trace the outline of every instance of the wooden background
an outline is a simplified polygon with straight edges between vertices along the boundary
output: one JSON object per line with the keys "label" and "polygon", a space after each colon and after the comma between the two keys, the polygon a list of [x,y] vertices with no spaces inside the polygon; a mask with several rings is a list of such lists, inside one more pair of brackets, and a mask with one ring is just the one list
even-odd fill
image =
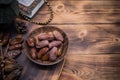
{"label": "wooden background", "polygon": [[[68,35],[69,41],[69,47],[66,58],[66,62],[62,73],[60,77],[60,80],[120,80],[120,31],[120,0],[49,0],[50,4],[52,7],[54,12],[54,16],[53,21],[48,25],[53,26],[55,26],[63,30]],[[46,21],[49,16],[49,12],[47,7],[43,6],[34,18],[34,20],[36,20],[42,22]],[[39,25],[31,24],[33,23],[28,23],[29,26],[31,26],[31,31],[35,28],[40,27]]]}

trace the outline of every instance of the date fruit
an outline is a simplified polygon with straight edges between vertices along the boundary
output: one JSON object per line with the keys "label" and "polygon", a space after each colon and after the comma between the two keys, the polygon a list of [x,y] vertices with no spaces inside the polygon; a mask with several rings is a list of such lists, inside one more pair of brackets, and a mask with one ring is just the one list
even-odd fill
{"label": "date fruit", "polygon": [[46,61],[49,59],[49,53],[46,53],[45,55],[41,57],[41,60]]}
{"label": "date fruit", "polygon": [[58,57],[62,55],[63,44],[58,48],[57,55]]}
{"label": "date fruit", "polygon": [[30,47],[34,47],[35,45],[35,39],[33,38],[28,38],[27,41],[28,46]]}
{"label": "date fruit", "polygon": [[49,48],[56,47],[62,44],[62,42],[60,41],[53,41],[49,44]]}
{"label": "date fruit", "polygon": [[21,50],[10,50],[12,51],[8,51],[8,56],[11,58],[15,58],[21,54]]}
{"label": "date fruit", "polygon": [[22,49],[22,44],[15,44],[17,45],[13,45],[9,46],[9,50],[13,50]]}
{"label": "date fruit", "polygon": [[46,47],[41,49],[40,50],[37,54],[38,59],[39,59],[44,55],[46,54],[49,49],[49,48]]}
{"label": "date fruit", "polygon": [[16,69],[17,69],[18,65],[16,64],[12,65],[14,64],[5,64],[4,70],[6,74],[7,73],[8,73]]}
{"label": "date fruit", "polygon": [[44,41],[40,41],[37,45],[36,43],[36,48],[42,48],[49,45],[49,44],[48,40],[42,40]]}
{"label": "date fruit", "polygon": [[3,36],[2,40],[2,44],[5,45],[8,43],[10,35],[9,33],[5,33]]}
{"label": "date fruit", "polygon": [[53,47],[49,52],[49,60],[51,61],[55,61],[57,58],[57,47]]}
{"label": "date fruit", "polygon": [[57,40],[63,41],[64,39],[61,33],[55,30],[54,32],[53,30],[53,34]]}
{"label": "date fruit", "polygon": [[48,40],[50,41],[54,40],[54,36],[52,32],[48,32]]}
{"label": "date fruit", "polygon": [[36,57],[37,52],[35,48],[31,48],[30,51],[30,55],[32,59],[36,59],[37,55]]}
{"label": "date fruit", "polygon": [[48,34],[46,33],[41,33],[38,35],[38,39],[41,40],[45,40],[49,38]]}
{"label": "date fruit", "polygon": [[23,41],[22,35],[19,35],[14,38],[10,40],[9,44],[12,45],[21,44]]}

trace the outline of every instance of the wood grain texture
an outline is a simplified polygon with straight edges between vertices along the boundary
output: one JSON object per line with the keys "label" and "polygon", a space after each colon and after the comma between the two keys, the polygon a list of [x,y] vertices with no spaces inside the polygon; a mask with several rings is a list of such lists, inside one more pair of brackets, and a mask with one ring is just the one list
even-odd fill
{"label": "wood grain texture", "polygon": [[[120,54],[120,0],[49,0],[54,12],[54,16],[53,21],[48,25],[57,27],[63,30],[67,35],[69,39],[69,46],[66,58],[66,61],[65,66],[61,75],[60,80],[120,80]],[[46,21],[49,17],[49,11],[47,7],[43,6],[34,18],[33,20],[39,21],[42,22]],[[41,25],[37,25],[30,23],[28,23],[30,29],[29,32],[39,27],[41,27]],[[33,75],[30,80],[40,80],[40,77],[38,76]],[[29,70],[34,68],[35,65],[31,67],[30,66]],[[51,71],[52,75],[54,71],[54,69],[53,68]],[[30,75],[25,75],[24,78],[26,78]],[[47,70],[43,73],[47,74],[48,70]],[[31,74],[35,74],[36,72],[35,70],[34,73],[29,73]],[[56,76],[56,74],[55,74],[51,76],[52,77]],[[50,78],[50,76],[47,76],[47,78]],[[27,61],[27,60],[28,59],[24,60]],[[41,73],[37,74],[40,75],[40,74]],[[57,72],[57,67],[56,70]],[[57,79],[52,79],[55,80]]]}
{"label": "wood grain texture", "polygon": [[[69,39],[68,55],[69,54],[74,54],[72,53],[79,54],[94,54],[115,53],[120,53],[120,27],[116,26],[118,25],[112,24],[84,24],[74,25],[70,24],[72,25],[51,25],[57,27],[63,30],[67,35]],[[31,28],[31,31],[39,27],[41,26],[39,26],[33,25],[35,26]],[[85,35],[80,35],[83,33],[85,33]]]}
{"label": "wood grain texture", "polygon": [[58,80],[59,77],[62,70],[64,64],[64,60],[58,64],[57,65],[49,66],[41,66],[31,62],[25,55],[24,52],[17,60],[20,64],[24,66],[23,72],[22,73],[19,79],[20,80]]}
{"label": "wood grain texture", "polygon": [[[118,16],[120,16],[120,4],[119,6],[120,1],[119,0],[115,1],[117,0],[60,0],[54,1],[56,0],[50,0],[50,3],[53,9],[54,13],[54,18],[51,24],[67,24],[71,23],[75,24],[88,23],[119,23],[120,19]],[[37,15],[34,19],[42,22],[42,21],[44,22],[49,16],[49,11],[46,6],[43,6],[42,10],[41,8],[40,10],[37,14]]]}
{"label": "wood grain texture", "polygon": [[[79,55],[71,54],[73,55],[69,55],[68,54],[67,59],[64,69],[64,72],[71,74],[69,75],[78,76],[75,78],[79,78],[79,80],[119,80],[120,78],[120,55],[118,54],[112,54],[108,55],[110,54],[98,55]],[[69,78],[65,79],[66,80]]]}
{"label": "wood grain texture", "polygon": [[72,80],[83,80],[81,79],[76,77],[75,75],[67,73],[68,72],[62,72],[61,76],[59,80],[69,80],[67,79]]}

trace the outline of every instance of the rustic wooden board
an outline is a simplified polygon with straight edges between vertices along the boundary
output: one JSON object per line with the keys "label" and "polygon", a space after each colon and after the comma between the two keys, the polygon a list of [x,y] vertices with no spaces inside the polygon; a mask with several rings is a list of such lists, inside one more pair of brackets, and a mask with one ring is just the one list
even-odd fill
{"label": "rustic wooden board", "polygon": [[[66,32],[66,35],[67,33],[69,39],[69,43],[68,54],[65,66],[60,78],[60,80],[120,80],[120,64],[119,66],[120,60],[120,11],[120,0],[49,0],[54,12],[54,16],[53,20],[49,25],[58,27],[59,28]],[[37,15],[34,19],[38,21],[42,22],[46,21],[49,17],[49,12],[47,7],[43,6],[37,14]],[[41,27],[41,26],[29,23],[28,24],[30,27],[30,31],[34,30],[36,28]],[[82,31],[86,31],[87,32],[85,36],[84,36],[82,40],[80,35]]]}
{"label": "rustic wooden board", "polygon": [[[120,53],[120,27],[117,26],[119,25],[113,24],[84,24],[74,25],[70,24],[72,25],[50,25],[53,26],[57,27],[63,30],[67,35],[69,39],[68,55],[69,54],[71,54],[75,52],[75,54],[96,54],[113,53]],[[39,27],[42,27],[40,26],[32,25],[35,26],[31,28],[31,31]],[[83,32],[85,32],[85,36],[83,37],[82,38],[80,34]]]}
{"label": "rustic wooden board", "polygon": [[66,60],[64,60],[58,64],[57,65],[49,66],[41,66],[36,64],[32,62],[26,57],[24,53],[21,55],[19,55],[21,56],[17,58],[17,60],[20,64],[24,66],[23,72],[22,73],[19,79],[20,80],[58,80],[62,71],[65,61]]}
{"label": "rustic wooden board", "polygon": [[[50,0],[50,3],[53,9],[54,13],[54,18],[51,24],[73,24],[88,23],[86,24],[91,23],[120,23],[120,17],[119,19],[120,13],[120,4],[119,6],[120,1],[118,0],[56,0],[58,1],[54,0]],[[40,9],[39,13],[38,11],[36,18],[35,16],[35,20],[41,21],[42,22],[46,21],[49,17],[49,13],[50,13],[47,7],[44,5],[42,9]]]}
{"label": "rustic wooden board", "polygon": [[67,79],[72,80],[120,80],[120,55],[118,54],[111,54],[95,55],[82,55],[72,54],[68,54],[65,66],[63,71],[64,71],[63,75],[61,76],[61,80],[63,79],[65,80],[69,80]]}

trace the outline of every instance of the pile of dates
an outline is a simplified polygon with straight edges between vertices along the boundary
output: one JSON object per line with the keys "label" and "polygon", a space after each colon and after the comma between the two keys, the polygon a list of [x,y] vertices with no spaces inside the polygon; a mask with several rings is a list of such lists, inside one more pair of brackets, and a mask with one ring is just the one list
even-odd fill
{"label": "pile of dates", "polygon": [[3,46],[7,46],[7,44],[9,44],[8,48],[8,52],[7,53],[8,57],[12,58],[16,58],[17,56],[21,54],[22,50],[22,44],[24,40],[22,35],[20,35],[20,34],[14,37],[15,38],[10,38],[10,33],[0,33],[0,44]]}
{"label": "pile of dates", "polygon": [[[21,54],[22,48],[23,39],[22,35],[18,35],[12,38],[11,37],[10,39],[11,35],[10,33],[6,33],[0,32],[0,44],[1,48],[0,51],[1,49],[0,54],[0,80],[18,80],[18,79],[20,76],[22,72],[23,68],[23,66],[22,66],[14,59],[12,58],[15,58]],[[6,47],[7,45],[7,49]]]}
{"label": "pile of dates", "polygon": [[31,57],[31,58],[35,60],[46,61],[52,62],[57,60],[62,54],[63,45],[64,39],[62,35],[59,31],[55,30],[51,32],[42,32],[35,36],[31,37],[30,37],[26,40],[27,44],[28,45],[30,49],[29,50],[29,54]]}
{"label": "pile of dates", "polygon": [[22,53],[22,44],[24,40],[23,39],[22,35],[18,35],[13,38],[9,40],[9,46],[8,50],[9,48],[8,52],[8,56],[11,58],[15,58]]}
{"label": "pile of dates", "polygon": [[16,62],[16,60],[6,57],[0,56],[0,80],[17,80],[20,76],[22,72],[23,68],[21,65]]}

